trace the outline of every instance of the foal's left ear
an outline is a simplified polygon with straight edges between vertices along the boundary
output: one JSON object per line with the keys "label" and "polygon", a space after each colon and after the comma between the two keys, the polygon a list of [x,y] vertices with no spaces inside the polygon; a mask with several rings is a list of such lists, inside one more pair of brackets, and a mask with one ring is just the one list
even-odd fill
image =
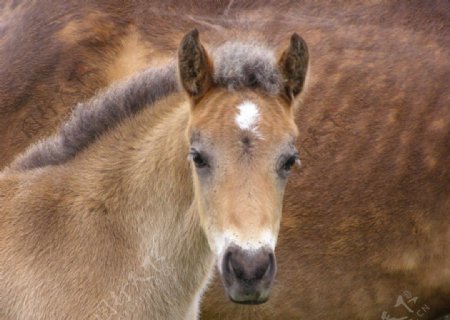
{"label": "foal's left ear", "polygon": [[212,64],[203,45],[200,43],[198,30],[194,29],[185,35],[182,40],[178,52],[178,61],[179,73],[182,86],[191,98],[196,101],[202,97],[208,90],[211,86],[212,82]]}
{"label": "foal's left ear", "polygon": [[290,39],[290,46],[283,53],[279,61],[279,66],[283,80],[283,96],[288,99],[291,103],[297,95],[301,93],[304,87],[308,67],[309,57],[308,48],[306,43],[303,38],[296,33],[294,33]]}

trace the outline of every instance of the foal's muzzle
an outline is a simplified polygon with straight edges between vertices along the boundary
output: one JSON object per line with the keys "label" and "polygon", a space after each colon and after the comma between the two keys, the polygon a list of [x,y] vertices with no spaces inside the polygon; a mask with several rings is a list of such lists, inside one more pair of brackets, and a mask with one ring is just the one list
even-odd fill
{"label": "foal's muzzle", "polygon": [[276,271],[276,260],[272,249],[267,248],[263,248],[255,250],[245,250],[240,247],[232,244],[226,251],[223,257],[222,264],[222,279],[226,290],[230,300],[236,303],[247,304],[259,304],[267,301],[270,294],[270,290]]}

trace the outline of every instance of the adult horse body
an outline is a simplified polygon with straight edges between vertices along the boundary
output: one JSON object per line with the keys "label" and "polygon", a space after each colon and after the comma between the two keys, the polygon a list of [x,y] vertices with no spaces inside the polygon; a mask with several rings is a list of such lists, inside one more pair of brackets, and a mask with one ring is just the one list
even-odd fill
{"label": "adult horse body", "polygon": [[[145,2],[141,1],[93,2],[83,7],[76,1],[52,4],[52,10],[46,10],[46,2],[23,4],[16,2],[2,11],[0,50],[1,146],[0,162],[3,166],[32,142],[52,131],[68,112],[72,104],[94,95],[95,91],[146,66],[163,61],[175,51],[177,34],[195,26],[200,29],[207,44],[213,44],[238,34],[258,37],[261,32],[275,45],[293,30],[301,33],[310,44],[312,77],[301,108],[297,114],[300,132],[299,149],[303,165],[302,171],[293,175],[286,189],[284,212],[277,252],[279,272],[270,301],[260,306],[242,307],[228,303],[217,283],[206,297],[203,316],[207,319],[372,319],[410,316],[412,311],[422,319],[431,319],[448,311],[450,303],[449,247],[450,177],[449,117],[448,62],[449,5],[447,1],[372,2],[363,4],[346,2],[344,8],[334,1],[317,3],[267,1],[251,4],[243,2]],[[31,31],[22,35],[21,30]]]}

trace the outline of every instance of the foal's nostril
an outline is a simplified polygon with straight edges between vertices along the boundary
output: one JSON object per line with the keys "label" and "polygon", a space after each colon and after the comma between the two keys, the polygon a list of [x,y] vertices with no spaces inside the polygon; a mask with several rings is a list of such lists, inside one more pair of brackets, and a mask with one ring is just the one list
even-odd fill
{"label": "foal's nostril", "polygon": [[257,265],[253,272],[249,272],[254,274],[250,275],[252,280],[259,280],[263,278],[270,270],[270,259],[267,255],[266,257],[260,258],[265,260],[261,261],[260,261],[259,265]]}
{"label": "foal's nostril", "polygon": [[268,276],[273,273],[272,272],[273,268],[275,268],[275,258],[273,253],[269,253],[268,258],[267,265],[265,269],[264,274],[260,277],[263,278]]}
{"label": "foal's nostril", "polygon": [[225,269],[224,267],[224,272],[228,272],[227,273],[231,272],[232,268],[231,263],[231,252],[227,252],[224,257],[224,264],[223,262]]}
{"label": "foal's nostril", "polygon": [[225,272],[226,272],[230,275],[235,278],[240,279],[244,277],[244,271],[242,266],[236,258],[236,255],[231,251],[227,253],[225,257]]}
{"label": "foal's nostril", "polygon": [[235,258],[237,258],[237,257],[232,255],[230,258],[230,269],[232,274],[238,279],[244,279],[246,276],[245,268],[242,264],[242,262]]}

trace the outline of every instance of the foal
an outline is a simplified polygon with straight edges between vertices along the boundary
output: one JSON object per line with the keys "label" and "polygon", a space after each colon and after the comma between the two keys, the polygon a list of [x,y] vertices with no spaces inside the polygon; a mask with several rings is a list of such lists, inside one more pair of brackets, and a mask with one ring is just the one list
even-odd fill
{"label": "foal", "polygon": [[[0,319],[109,319],[113,317],[132,319],[197,319],[199,302],[215,260],[229,298],[237,303],[255,304],[267,301],[276,270],[274,250],[279,229],[284,188],[291,168],[298,160],[295,144],[297,128],[294,122],[295,99],[303,89],[308,63],[307,46],[296,33],[277,63],[271,51],[255,44],[227,43],[217,47],[211,58],[199,40],[198,33],[195,29],[185,36],[178,51],[178,74],[173,65],[160,69],[151,69],[104,93],[75,110],[71,119],[61,127],[59,134],[32,147],[0,175]],[[185,93],[176,92],[177,75]]]}

